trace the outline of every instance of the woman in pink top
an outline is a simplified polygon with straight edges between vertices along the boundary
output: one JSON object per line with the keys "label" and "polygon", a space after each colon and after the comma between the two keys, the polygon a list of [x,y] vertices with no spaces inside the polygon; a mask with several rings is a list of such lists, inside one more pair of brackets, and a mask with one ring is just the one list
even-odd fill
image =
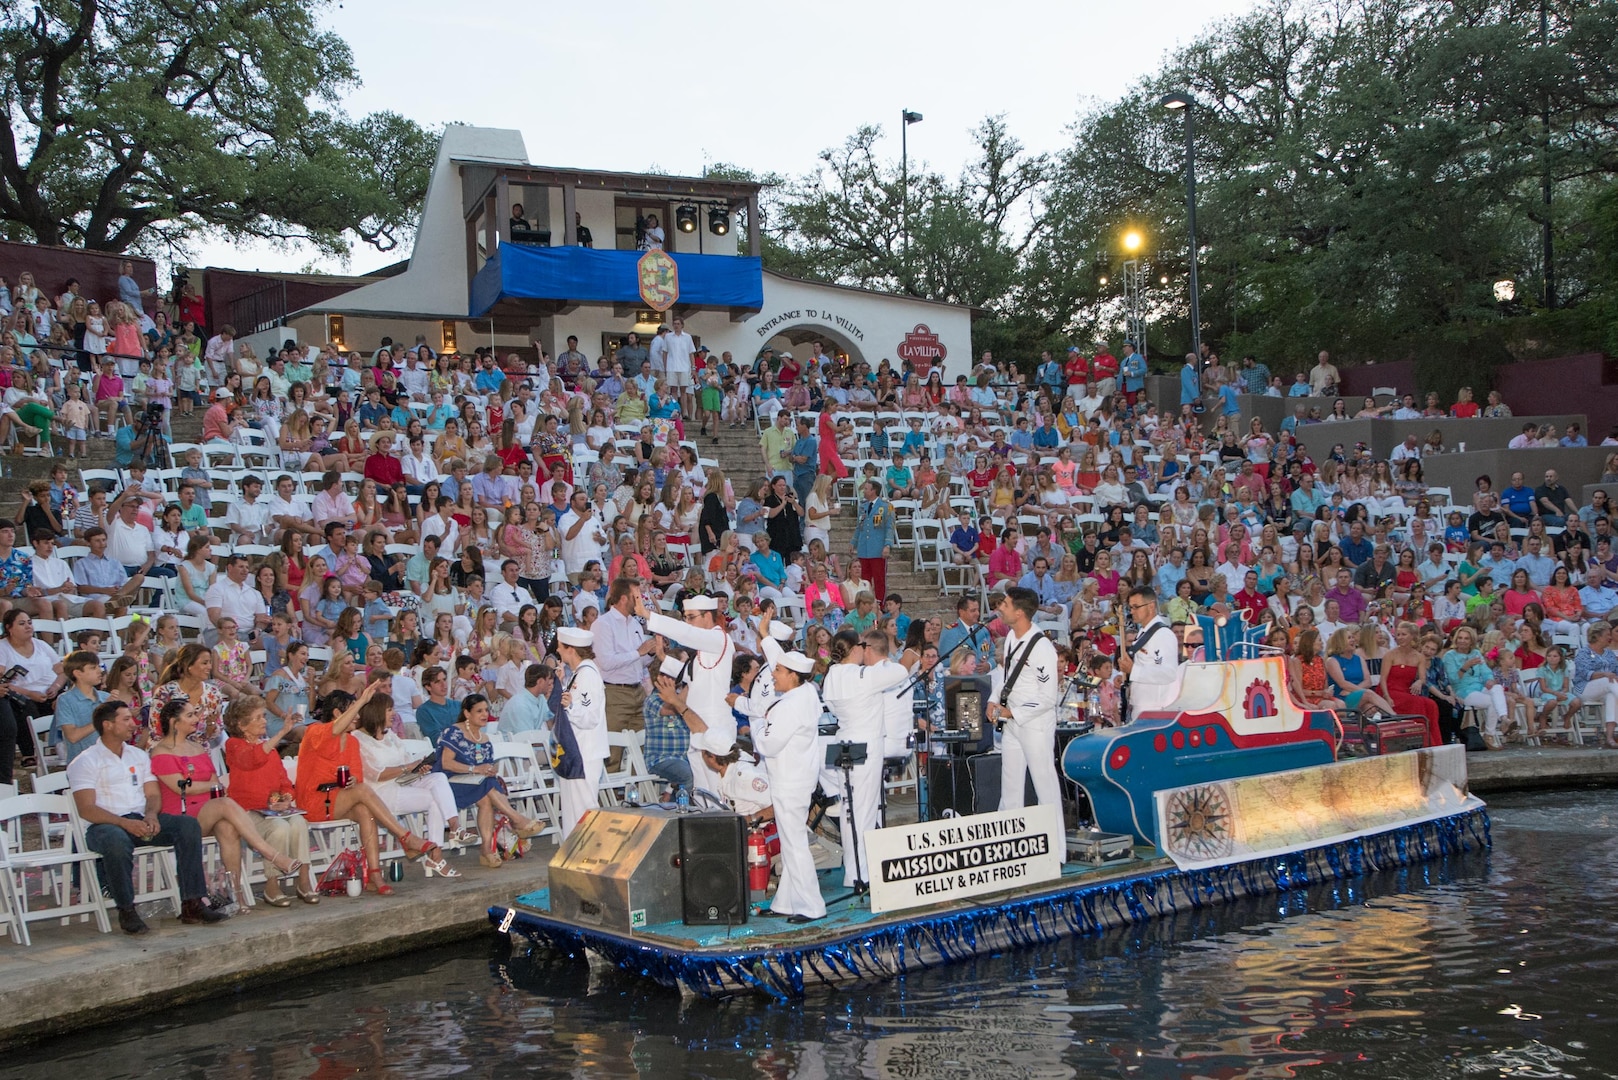
{"label": "woman in pink top", "polygon": [[1073,461],[1070,447],[1064,446],[1059,450],[1057,461],[1050,466],[1054,482],[1068,497],[1079,494],[1076,482],[1077,463]]}
{"label": "woman in pink top", "polygon": [[1500,596],[1507,615],[1520,616],[1529,604],[1541,602],[1541,598],[1531,585],[1527,571],[1522,569],[1517,569],[1512,574],[1509,586]]}
{"label": "woman in pink top", "polygon": [[91,392],[95,410],[104,421],[105,433],[109,434],[116,428],[116,416],[123,407],[124,383],[122,377],[117,374],[114,362],[110,358],[102,361],[100,373],[93,379]]}

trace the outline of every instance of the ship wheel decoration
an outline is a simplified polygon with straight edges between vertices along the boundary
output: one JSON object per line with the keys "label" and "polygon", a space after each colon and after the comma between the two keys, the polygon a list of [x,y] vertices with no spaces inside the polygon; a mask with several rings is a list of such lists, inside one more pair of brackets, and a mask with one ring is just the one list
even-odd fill
{"label": "ship wheel decoration", "polygon": [[1168,850],[1173,854],[1196,860],[1204,860],[1226,856],[1233,850],[1233,834],[1230,802],[1221,785],[1200,785],[1176,792],[1169,797],[1165,812]]}

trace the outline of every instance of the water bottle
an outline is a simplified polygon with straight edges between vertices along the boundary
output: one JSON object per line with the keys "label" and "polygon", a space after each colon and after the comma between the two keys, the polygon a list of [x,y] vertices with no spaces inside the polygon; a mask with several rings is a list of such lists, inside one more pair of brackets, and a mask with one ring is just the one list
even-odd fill
{"label": "water bottle", "polygon": [[677,790],[676,799],[676,804],[678,809],[683,812],[689,810],[691,801],[689,792],[685,786],[681,785]]}
{"label": "water bottle", "polygon": [[630,784],[626,791],[625,803],[627,807],[632,808],[639,807],[641,803],[638,785]]}

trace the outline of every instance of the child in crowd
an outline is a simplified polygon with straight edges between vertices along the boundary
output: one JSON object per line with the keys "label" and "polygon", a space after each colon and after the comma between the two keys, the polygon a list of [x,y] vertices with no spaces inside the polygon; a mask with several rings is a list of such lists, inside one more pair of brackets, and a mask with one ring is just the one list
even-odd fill
{"label": "child in crowd", "polygon": [[201,448],[191,448],[186,453],[180,477],[181,482],[191,482],[195,490],[196,504],[201,506],[206,514],[211,511],[212,478],[204,466]]}
{"label": "child in crowd", "polygon": [[362,590],[364,602],[362,612],[366,636],[372,641],[387,641],[389,634],[389,625],[394,613],[382,599],[383,588],[382,583],[374,579],[368,579],[363,582]]}
{"label": "child in crowd", "polygon": [[1444,541],[1447,553],[1458,554],[1464,554],[1470,539],[1470,535],[1460,511],[1456,510],[1450,512],[1447,516],[1447,521],[1444,531]]}
{"label": "child in crowd", "polygon": [[1117,726],[1120,721],[1121,691],[1112,657],[1097,653],[1088,657],[1087,664],[1090,676],[1099,682],[1096,692],[1097,708],[1104,726]]}
{"label": "child in crowd", "polygon": [[88,402],[84,400],[82,385],[76,379],[66,387],[66,398],[59,415],[69,460],[73,460],[86,455],[86,443],[91,422],[91,410]]}

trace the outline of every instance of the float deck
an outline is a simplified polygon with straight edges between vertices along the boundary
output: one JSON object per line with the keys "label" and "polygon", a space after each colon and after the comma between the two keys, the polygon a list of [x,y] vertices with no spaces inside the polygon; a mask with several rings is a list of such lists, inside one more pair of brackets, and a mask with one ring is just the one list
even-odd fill
{"label": "float deck", "polygon": [[502,930],[559,951],[590,956],[662,985],[707,997],[757,993],[778,998],[797,998],[813,987],[883,979],[1008,948],[1085,935],[1247,897],[1274,893],[1397,866],[1415,865],[1489,845],[1487,812],[1476,810],[1340,843],[1211,869],[1182,871],[1152,847],[1136,847],[1134,859],[1102,865],[1064,863],[1061,878],[1021,889],[875,915],[863,901],[850,899],[837,870],[822,871],[819,882],[828,902],[828,917],[801,926],[754,916],[744,924],[726,927],[663,923],[632,932],[588,926],[551,915],[548,889],[521,894],[511,906],[490,907],[488,918]]}

